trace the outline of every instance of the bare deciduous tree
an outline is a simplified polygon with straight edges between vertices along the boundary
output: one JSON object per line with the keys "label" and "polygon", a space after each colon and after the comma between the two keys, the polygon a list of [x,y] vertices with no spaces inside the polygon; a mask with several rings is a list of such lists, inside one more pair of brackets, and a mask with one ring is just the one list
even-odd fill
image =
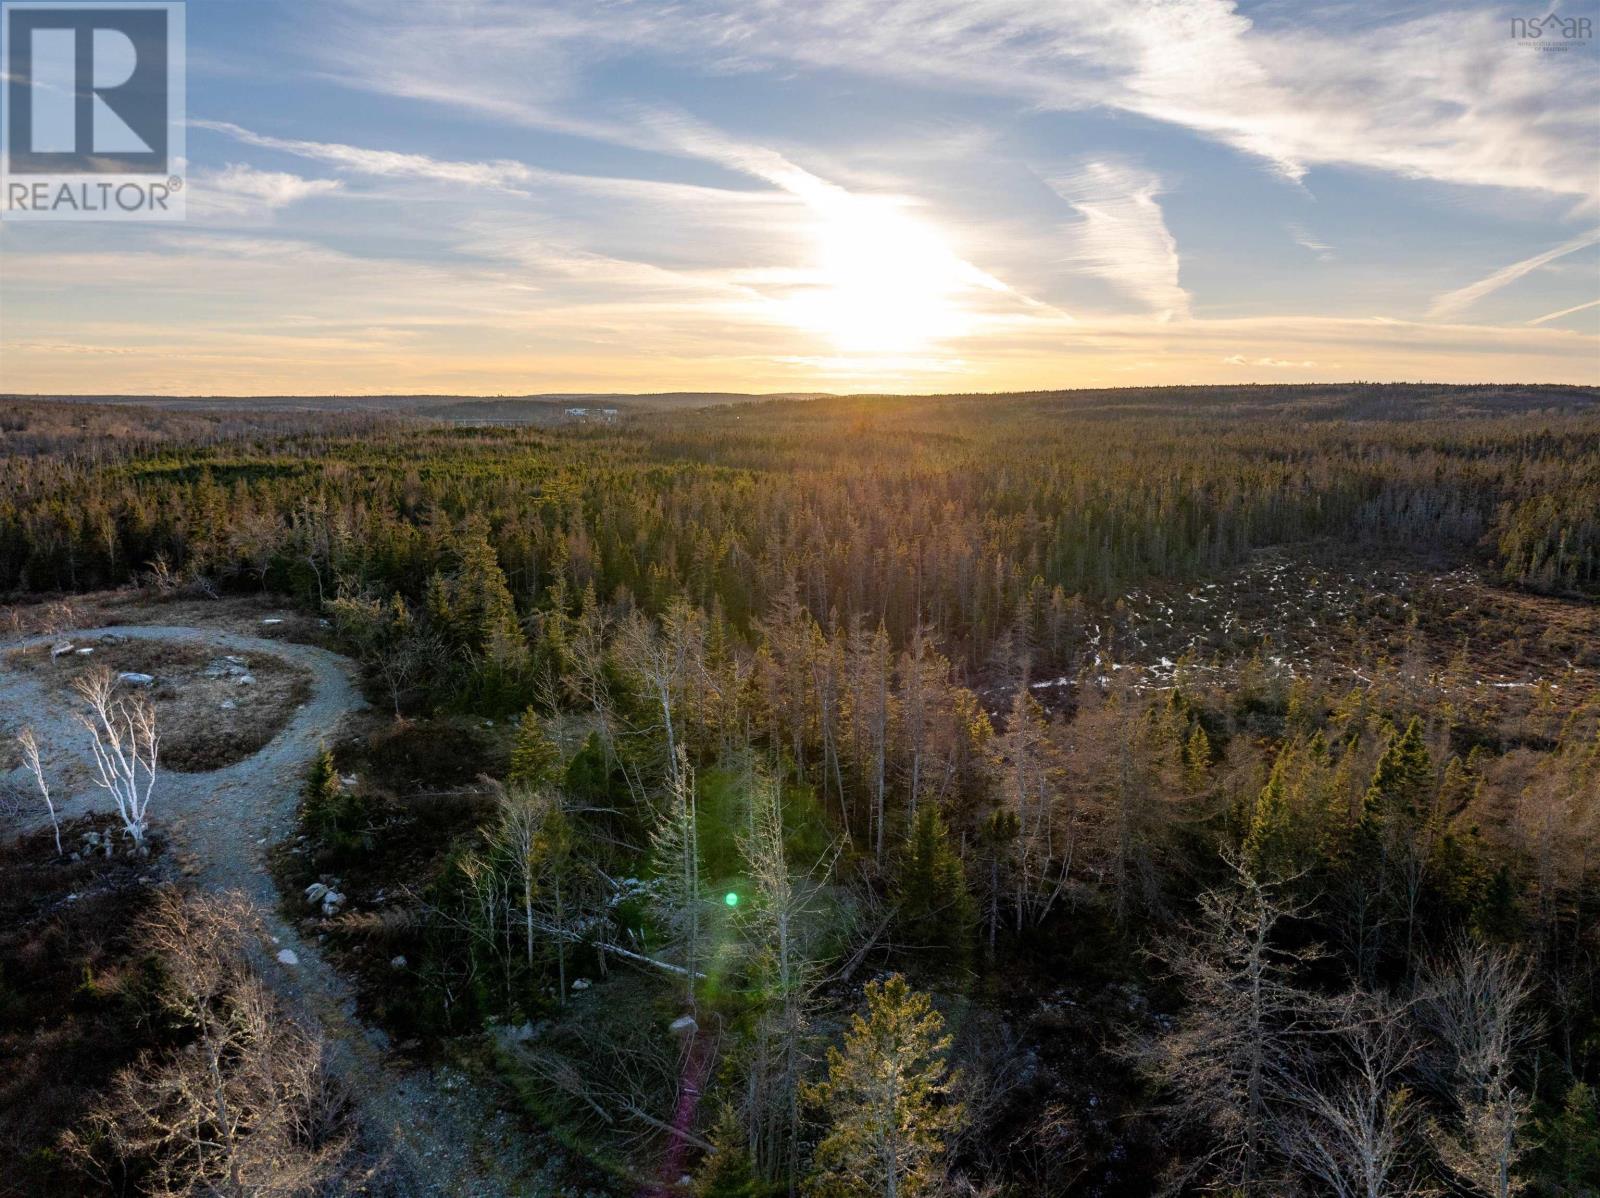
{"label": "bare deciduous tree", "polygon": [[89,714],[78,714],[79,721],[89,733],[98,776],[95,782],[111,794],[125,831],[137,847],[142,847],[147,829],[148,811],[157,771],[159,736],[153,704],[143,695],[117,696],[115,678],[109,670],[101,667],[79,678],[72,686],[89,706]]}
{"label": "bare deciduous tree", "polygon": [[666,774],[670,786],[678,784],[679,752],[684,742],[685,696],[702,682],[705,676],[705,619],[702,613],[679,598],[669,605],[658,624],[637,612],[624,624],[612,647],[622,667],[638,680],[653,707],[657,708],[665,744]]}
{"label": "bare deciduous tree", "polygon": [[195,1031],[193,1051],[144,1054],[136,1064],[119,1072],[90,1110],[84,1124],[64,1137],[65,1148],[86,1170],[106,1172],[112,1160],[144,1173],[146,1192],[164,1198],[197,1196],[314,1195],[357,1177],[345,1099],[327,1075],[321,1039],[282,1012],[248,962],[245,954],[262,932],[254,909],[239,895],[202,898],[164,894],[140,931],[165,965],[160,999],[170,1014]]}
{"label": "bare deciduous tree", "polygon": [[657,892],[659,915],[681,949],[687,1002],[694,1006],[694,984],[697,973],[701,924],[706,904],[701,878],[701,855],[694,774],[683,748],[679,745],[671,789],[652,835],[652,853],[662,878]]}
{"label": "bare deciduous tree", "polygon": [[18,743],[23,755],[25,766],[33,776],[49,812],[54,834],[55,845],[58,856],[62,854],[62,847],[59,822],[42,766],[37,739],[32,727],[25,727],[18,736]]}
{"label": "bare deciduous tree", "polygon": [[1318,1009],[1318,999],[1294,984],[1294,969],[1314,953],[1279,948],[1273,938],[1280,921],[1298,914],[1239,862],[1233,862],[1234,884],[1201,895],[1201,920],[1188,937],[1168,940],[1164,953],[1190,1004],[1171,1030],[1138,1048],[1144,1068],[1178,1097],[1180,1119],[1203,1128],[1211,1149],[1197,1167],[1248,1193],[1260,1187],[1273,1138],[1275,1098],[1296,1074],[1303,1051],[1301,1041]]}
{"label": "bare deciduous tree", "polygon": [[782,789],[774,779],[752,772],[746,784],[750,807],[750,825],[738,842],[754,894],[743,919],[746,931],[756,943],[756,972],[765,984],[761,988],[764,1002],[756,1018],[746,1096],[746,1122],[750,1155],[768,1179],[796,1176],[799,1162],[800,1089],[804,1067],[804,1043],[818,980],[816,964],[807,948],[809,928],[805,924],[817,889],[807,876],[793,874],[785,851]]}
{"label": "bare deciduous tree", "polygon": [[1441,1092],[1453,1099],[1456,1109],[1453,1124],[1429,1123],[1429,1137],[1445,1166],[1460,1180],[1495,1198],[1509,1198],[1526,1187],[1513,1170],[1528,1146],[1521,1132],[1532,1107],[1528,1096],[1515,1082],[1515,1069],[1538,1028],[1524,1011],[1533,991],[1531,964],[1507,950],[1463,938],[1457,941],[1443,958],[1429,962],[1420,973],[1416,1008],[1420,1024],[1429,1033],[1434,1051],[1425,1058]]}
{"label": "bare deciduous tree", "polygon": [[500,790],[498,806],[499,820],[492,837],[511,859],[512,870],[521,892],[525,964],[531,972],[534,965],[536,933],[556,929],[551,937],[556,951],[559,1001],[565,1003],[568,939],[562,881],[568,840],[559,795],[552,792],[515,786]]}
{"label": "bare deciduous tree", "polygon": [[1373,996],[1353,995],[1338,1026],[1339,1058],[1323,1068],[1327,1078],[1315,1071],[1289,1080],[1284,1093],[1292,1112],[1277,1123],[1279,1144],[1284,1155],[1317,1183],[1318,1191],[1339,1198],[1418,1198],[1431,1192],[1415,1169],[1412,1148],[1416,1111],[1409,1091],[1402,1084],[1403,1074],[1413,1059],[1414,1047],[1402,1013],[1393,1002]]}

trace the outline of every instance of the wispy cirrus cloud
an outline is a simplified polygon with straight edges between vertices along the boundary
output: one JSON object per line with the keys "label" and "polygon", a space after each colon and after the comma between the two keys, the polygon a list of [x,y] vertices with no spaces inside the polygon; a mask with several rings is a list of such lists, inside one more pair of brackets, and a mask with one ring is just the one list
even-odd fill
{"label": "wispy cirrus cloud", "polygon": [[1319,369],[1319,364],[1315,361],[1309,360],[1293,361],[1264,356],[1260,357],[1248,357],[1242,354],[1235,354],[1222,359],[1226,363],[1232,365],[1261,367],[1279,370],[1289,369],[1298,370]]}
{"label": "wispy cirrus cloud", "polygon": [[1162,189],[1160,179],[1149,171],[1112,159],[1087,162],[1074,173],[1046,180],[1052,189],[1075,208],[1081,220],[1069,230],[1071,263],[1145,305],[1155,315],[1163,319],[1189,316],[1190,297],[1180,284],[1180,260],[1176,242],[1167,227],[1158,199]]}
{"label": "wispy cirrus cloud", "polygon": [[1502,268],[1468,285],[1436,297],[1429,310],[1431,317],[1454,317],[1480,300],[1507,285],[1560,258],[1600,243],[1600,228],[1595,228],[1550,249]]}
{"label": "wispy cirrus cloud", "polygon": [[1311,234],[1304,226],[1291,221],[1286,227],[1293,242],[1323,261],[1331,261],[1334,257],[1332,247]]}
{"label": "wispy cirrus cloud", "polygon": [[242,221],[269,219],[279,210],[305,199],[338,193],[343,185],[339,180],[308,178],[288,172],[262,170],[246,164],[230,163],[220,171],[198,170],[192,177],[189,201],[190,215],[197,220],[222,219]]}
{"label": "wispy cirrus cloud", "polygon": [[1592,208],[1599,190],[1589,148],[1600,79],[1593,71],[1561,71],[1511,43],[1502,11],[1487,7],[1436,12],[1355,26],[1282,17],[1261,25],[1230,0],[942,0],[936,6],[825,0],[801,6],[696,0],[665,6],[486,0],[413,0],[402,12],[373,0],[346,0],[346,10],[367,18],[344,22],[345,38],[320,35],[313,48],[358,86],[475,109],[520,122],[643,145],[650,139],[624,116],[571,115],[567,102],[587,67],[645,51],[732,72],[799,66],[1013,99],[1044,109],[1112,108],[1189,129],[1260,158],[1287,179],[1299,179],[1313,166],[1339,163],[1461,184],[1522,188],[1575,198]]}
{"label": "wispy cirrus cloud", "polygon": [[1536,327],[1587,310],[1600,307],[1600,299],[1596,299],[1553,312],[1525,322],[1529,327]]}
{"label": "wispy cirrus cloud", "polygon": [[448,161],[422,154],[365,148],[339,143],[283,138],[258,133],[229,122],[199,119],[189,122],[195,127],[225,134],[245,144],[327,163],[339,168],[369,175],[390,178],[411,178],[507,190],[534,180],[535,172],[525,164],[508,160],[478,161]]}
{"label": "wispy cirrus cloud", "polygon": [[[1577,258],[1555,265],[1547,247],[1573,242],[1600,175],[1592,135],[1600,83],[1574,56],[1519,52],[1496,11],[1424,0],[1380,13],[1340,0],[1313,6],[1198,0],[823,0],[801,6],[758,0],[327,0],[308,21],[289,0],[257,0],[193,32],[217,53],[246,43],[262,78],[293,76],[304,101],[264,112],[259,93],[208,76],[208,116],[191,140],[196,221],[175,229],[62,229],[9,223],[1,230],[8,317],[0,347],[8,386],[50,390],[229,390],[992,389],[1110,383],[1371,378],[1592,381],[1600,355]],[[1511,324],[1470,323],[1484,297],[1524,276]],[[229,21],[274,10],[287,40],[238,38]],[[114,294],[129,317],[96,323],[81,296]],[[351,104],[351,87],[400,101]]]}

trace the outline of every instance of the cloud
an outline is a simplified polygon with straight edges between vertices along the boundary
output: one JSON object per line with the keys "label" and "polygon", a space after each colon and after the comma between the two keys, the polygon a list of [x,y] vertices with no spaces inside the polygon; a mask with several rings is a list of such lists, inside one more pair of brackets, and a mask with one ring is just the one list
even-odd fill
{"label": "cloud", "polygon": [[191,177],[189,207],[190,216],[195,219],[220,218],[236,221],[268,219],[279,209],[307,198],[337,193],[342,189],[341,181],[329,179],[310,179],[292,173],[261,170],[246,164],[229,163],[222,171],[198,171]]}
{"label": "cloud", "polygon": [[1321,261],[1331,261],[1334,257],[1331,246],[1319,240],[1310,233],[1300,224],[1292,222],[1286,226],[1291,237],[1295,243],[1314,255]]}
{"label": "cloud", "polygon": [[1072,260],[1085,272],[1100,278],[1143,304],[1162,319],[1189,316],[1190,296],[1179,284],[1180,262],[1176,243],[1167,227],[1157,198],[1162,190],[1158,176],[1115,160],[1088,161],[1073,175],[1047,180],[1049,187],[1074,207],[1082,220],[1070,231],[1073,241]]}
{"label": "cloud", "polygon": [[1431,317],[1450,317],[1455,316],[1486,296],[1559,258],[1600,243],[1600,229],[1596,227],[1551,249],[1507,266],[1471,284],[1436,297],[1429,310]]}
{"label": "cloud", "polygon": [[1250,357],[1240,354],[1236,354],[1223,358],[1224,362],[1231,365],[1263,367],[1277,369],[1312,369],[1318,367],[1318,363],[1312,360],[1294,361],[1283,360],[1270,357]]}
{"label": "cloud", "polygon": [[344,144],[275,137],[254,132],[229,122],[191,120],[191,125],[230,136],[246,144],[328,163],[345,170],[385,178],[411,178],[511,191],[515,190],[513,184],[525,184],[534,180],[535,172],[523,163],[503,159],[481,162],[441,160],[420,154],[362,148]]}
{"label": "cloud", "polygon": [[702,71],[751,71],[798,66],[1016,100],[1044,109],[1109,108],[1184,127],[1260,158],[1285,179],[1298,180],[1314,165],[1351,165],[1459,184],[1522,188],[1598,203],[1591,136],[1600,76],[1513,45],[1502,12],[1487,7],[1349,24],[1335,9],[1301,21],[1268,8],[1258,22],[1229,0],[943,0],[934,6],[829,0],[793,5],[694,0],[663,6],[475,0],[412,0],[401,15],[376,0],[345,0],[351,18],[337,35],[319,20],[316,52],[335,65],[338,77],[357,86],[460,106],[521,122],[639,145],[649,142],[626,117],[567,116],[587,69],[631,54],[676,57]]}
{"label": "cloud", "polygon": [[1600,299],[1596,299],[1547,314],[1526,322],[1529,327],[1538,326],[1573,314],[1600,306]]}

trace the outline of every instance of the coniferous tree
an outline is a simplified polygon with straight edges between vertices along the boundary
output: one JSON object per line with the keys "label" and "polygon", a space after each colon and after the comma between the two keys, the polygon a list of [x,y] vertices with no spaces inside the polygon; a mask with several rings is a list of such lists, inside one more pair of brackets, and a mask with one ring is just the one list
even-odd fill
{"label": "coniferous tree", "polygon": [[1600,1106],[1593,1086],[1575,1080],[1565,1093],[1560,1110],[1540,1122],[1538,1133],[1538,1176],[1541,1189],[1556,1198],[1596,1198],[1600,1193]]}
{"label": "coniferous tree", "polygon": [[1290,774],[1294,750],[1293,745],[1286,745],[1280,752],[1267,782],[1255,804],[1244,844],[1244,860],[1255,877],[1265,880],[1283,876],[1292,866]]}
{"label": "coniferous tree", "polygon": [[1432,851],[1427,839],[1435,794],[1433,769],[1420,717],[1412,717],[1402,734],[1392,736],[1376,767],[1363,801],[1356,832],[1358,859],[1356,866],[1358,884],[1370,888],[1373,903],[1370,926],[1363,936],[1362,977],[1369,980],[1383,947],[1383,925],[1404,919],[1408,955],[1415,935],[1415,918]]}
{"label": "coniferous tree", "polygon": [[563,765],[559,750],[546,733],[543,721],[530,706],[524,711],[519,720],[512,749],[507,779],[508,787],[537,790],[555,783],[560,777]]}
{"label": "coniferous tree", "polygon": [[331,750],[324,744],[313,759],[302,788],[303,811],[306,823],[319,835],[332,838],[349,831],[347,825],[350,811]]}
{"label": "coniferous tree", "polygon": [[712,1147],[702,1160],[693,1177],[692,1192],[695,1198],[761,1198],[772,1191],[758,1178],[745,1137],[745,1129],[732,1105],[724,1105],[709,1138]]}
{"label": "coniferous tree", "polygon": [[974,919],[973,905],[961,860],[953,848],[948,828],[935,807],[930,804],[920,809],[904,849],[897,878],[897,922],[906,943],[922,946],[939,946],[953,951],[961,959],[969,949]]}
{"label": "coniferous tree", "polygon": [[804,1192],[816,1198],[914,1198],[933,1193],[939,1181],[947,1140],[961,1118],[961,1105],[951,1097],[956,1080],[946,1061],[951,1040],[927,996],[912,990],[901,975],[866,986],[867,1014],[854,1016],[841,1048],[829,1048],[827,1080],[807,1088],[807,1098],[822,1109],[828,1128],[816,1151]]}
{"label": "coniferous tree", "polygon": [[1186,788],[1192,793],[1200,793],[1208,785],[1213,755],[1211,741],[1202,724],[1198,720],[1184,745],[1183,756],[1184,780]]}

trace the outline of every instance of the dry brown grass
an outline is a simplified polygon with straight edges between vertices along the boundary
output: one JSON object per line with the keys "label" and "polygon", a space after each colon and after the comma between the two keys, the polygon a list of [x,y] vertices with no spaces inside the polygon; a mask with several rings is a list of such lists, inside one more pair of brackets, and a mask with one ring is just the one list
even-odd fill
{"label": "dry brown grass", "polygon": [[243,655],[244,667],[254,682],[245,684],[237,677],[206,678],[208,668],[225,657],[212,648],[173,642],[132,640],[118,642],[90,640],[73,644],[94,649],[91,655],[72,654],[52,659],[49,645],[10,652],[7,667],[28,672],[48,672],[64,694],[73,681],[95,667],[149,674],[156,679],[150,690],[162,736],[161,761],[164,767],[180,772],[208,772],[244,759],[268,744],[310,694],[311,680],[308,671],[279,659],[257,654]]}

